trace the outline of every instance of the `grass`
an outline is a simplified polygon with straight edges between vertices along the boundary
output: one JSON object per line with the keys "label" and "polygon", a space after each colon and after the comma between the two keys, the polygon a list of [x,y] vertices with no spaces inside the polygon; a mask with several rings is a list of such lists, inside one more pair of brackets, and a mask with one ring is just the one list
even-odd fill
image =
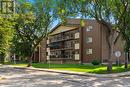
{"label": "grass", "polygon": [[[37,63],[33,63],[32,66],[36,68],[47,68],[57,70],[73,71],[80,72],[92,73],[101,74],[105,74],[109,73],[105,70],[107,70],[107,66],[103,65],[95,65],[97,66],[93,65],[89,65],[77,64],[52,64],[48,65],[50,64]],[[113,65],[113,69],[112,73],[118,73],[128,71],[130,71],[130,68],[127,69],[129,70],[124,69],[124,67],[122,64],[120,67]],[[13,66],[22,66],[20,67],[24,66],[23,67],[27,66],[27,64],[13,64]]]}

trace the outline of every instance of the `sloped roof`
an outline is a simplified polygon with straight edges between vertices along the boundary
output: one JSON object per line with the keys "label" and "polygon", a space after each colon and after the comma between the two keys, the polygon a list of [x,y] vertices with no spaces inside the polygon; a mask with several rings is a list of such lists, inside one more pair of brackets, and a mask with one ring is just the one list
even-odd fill
{"label": "sloped roof", "polygon": [[[75,29],[75,28],[80,26],[80,21],[81,21],[81,19],[73,19],[72,17],[71,19],[67,19],[67,22],[65,24],[60,23],[57,25],[50,31],[50,34],[57,30],[57,29],[59,29],[59,28],[64,26],[64,29],[67,29],[66,32],[67,30]],[[90,20],[90,19],[84,19],[85,22],[86,24],[87,22],[96,22],[96,20],[93,20],[94,19]],[[59,32],[62,32],[61,28]],[[64,32],[65,30],[63,30]],[[67,28],[67,27],[69,27]],[[68,28],[69,28],[69,29]]]}
{"label": "sloped roof", "polygon": [[78,25],[79,27],[80,23],[80,19],[67,19],[67,23],[64,24],[60,23],[55,26],[50,32],[50,34],[58,28],[58,27],[63,26],[68,26],[72,25],[70,26]]}

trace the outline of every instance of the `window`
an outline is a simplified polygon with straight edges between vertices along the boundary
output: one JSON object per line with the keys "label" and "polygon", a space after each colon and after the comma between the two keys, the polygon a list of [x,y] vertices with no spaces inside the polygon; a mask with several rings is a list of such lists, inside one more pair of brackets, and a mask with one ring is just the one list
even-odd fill
{"label": "window", "polygon": [[91,49],[87,49],[86,52],[87,55],[92,54],[93,50]]}
{"label": "window", "polygon": [[86,40],[87,43],[92,43],[92,37],[87,37]]}
{"label": "window", "polygon": [[92,29],[92,26],[88,26],[86,29],[87,32],[92,31],[93,27]]}

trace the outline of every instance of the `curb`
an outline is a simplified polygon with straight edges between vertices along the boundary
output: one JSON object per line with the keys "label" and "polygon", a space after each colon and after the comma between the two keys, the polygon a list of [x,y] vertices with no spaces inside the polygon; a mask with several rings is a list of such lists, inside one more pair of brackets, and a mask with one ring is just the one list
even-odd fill
{"label": "curb", "polygon": [[110,78],[121,77],[130,76],[130,72],[117,73],[109,74],[98,74],[88,73],[80,72],[66,71],[55,70],[49,69],[33,68],[34,67],[24,67],[12,66],[13,68],[20,69],[25,69],[34,70],[47,72],[58,73],[72,75],[85,76],[92,77],[105,78]]}

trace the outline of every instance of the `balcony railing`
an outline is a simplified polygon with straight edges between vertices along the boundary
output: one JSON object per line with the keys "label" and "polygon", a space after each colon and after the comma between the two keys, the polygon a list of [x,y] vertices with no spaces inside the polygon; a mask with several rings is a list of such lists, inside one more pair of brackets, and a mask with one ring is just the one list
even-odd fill
{"label": "balcony railing", "polygon": [[63,51],[51,51],[50,59],[51,58],[68,58],[66,59],[70,58],[68,59],[73,58],[74,58],[74,51],[72,50],[67,50]]}
{"label": "balcony railing", "polygon": [[70,56],[62,55],[50,55],[50,59],[74,59],[74,56]]}
{"label": "balcony railing", "polygon": [[53,43],[49,44],[50,51],[51,50],[59,50],[57,49],[62,50],[67,49],[65,50],[71,49],[75,49],[75,42],[77,41],[74,40],[70,40],[72,41],[67,41],[63,42]]}
{"label": "balcony railing", "polygon": [[52,43],[66,40],[75,39],[76,39],[75,36],[75,34],[78,36],[79,38],[78,34],[76,34],[77,32],[75,31],[71,31],[67,32],[63,32],[59,34],[55,35],[50,38],[50,43]]}

